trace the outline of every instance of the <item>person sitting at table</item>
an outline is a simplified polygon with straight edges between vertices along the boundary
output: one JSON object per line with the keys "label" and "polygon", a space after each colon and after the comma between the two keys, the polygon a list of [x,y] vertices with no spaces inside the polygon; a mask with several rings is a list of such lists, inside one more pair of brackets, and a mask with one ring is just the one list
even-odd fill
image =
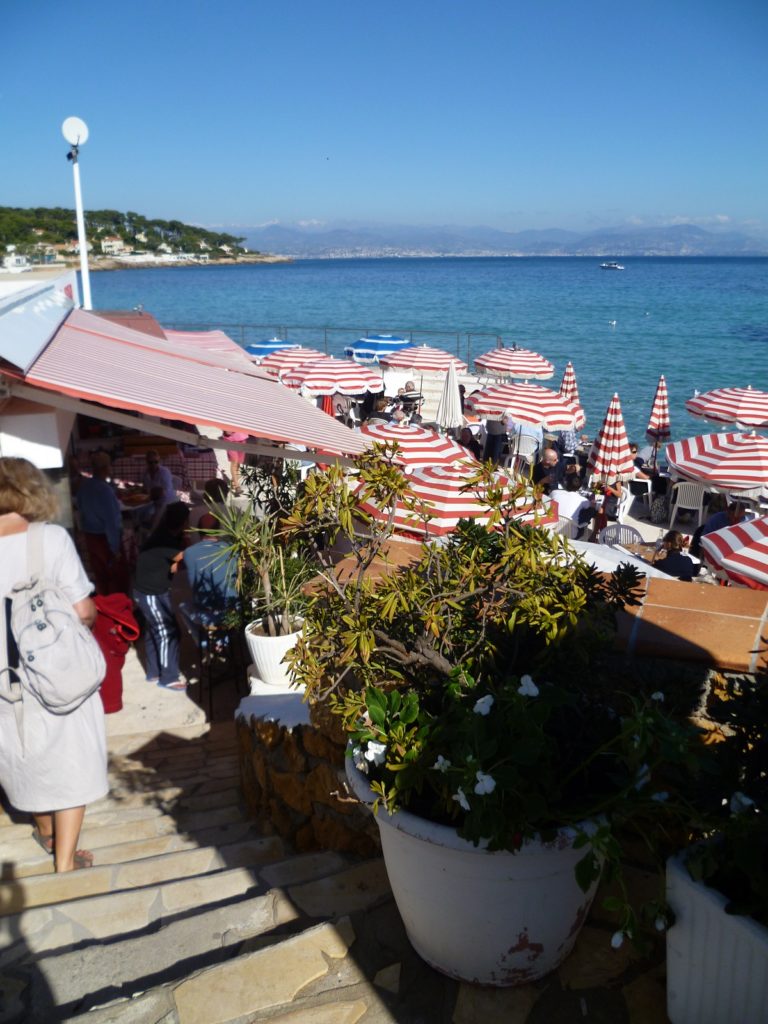
{"label": "person sitting at table", "polygon": [[677,530],[671,530],[663,537],[661,549],[654,559],[653,564],[666,574],[678,578],[683,581],[691,582],[694,576],[698,575],[701,569],[701,565],[694,562],[692,558],[684,553],[685,543],[685,536]]}
{"label": "person sitting at table", "polygon": [[159,455],[156,449],[151,449],[146,452],[146,470],[143,477],[142,485],[145,492],[150,495],[155,487],[162,487],[163,501],[167,505],[177,500],[177,496],[170,471],[165,467],[161,465]]}
{"label": "person sitting at table", "polygon": [[576,473],[565,474],[562,486],[550,491],[550,497],[557,503],[559,516],[570,519],[577,525],[578,529],[575,539],[583,540],[587,527],[596,519],[596,512],[593,495],[589,498],[582,494],[579,489],[579,478]]}
{"label": "person sitting at table", "polygon": [[706,535],[729,526],[733,526],[751,517],[745,504],[739,501],[732,501],[725,510],[719,511],[712,515],[705,521],[701,535]]}
{"label": "person sitting at table", "polygon": [[536,485],[541,486],[546,494],[561,486],[563,475],[563,467],[558,452],[552,448],[545,448],[539,460],[534,466],[532,474],[532,482]]}
{"label": "person sitting at table", "polygon": [[481,446],[469,427],[463,427],[459,433],[458,443],[479,460],[482,454]]}
{"label": "person sitting at table", "polygon": [[366,422],[371,423],[389,423],[391,418],[388,412],[389,404],[389,399],[383,396],[377,398],[369,415]]}

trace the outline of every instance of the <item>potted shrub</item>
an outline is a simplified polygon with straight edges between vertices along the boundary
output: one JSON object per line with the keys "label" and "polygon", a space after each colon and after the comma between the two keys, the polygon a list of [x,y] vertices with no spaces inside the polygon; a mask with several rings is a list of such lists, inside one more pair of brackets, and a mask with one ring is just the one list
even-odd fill
{"label": "potted shrub", "polygon": [[237,570],[236,585],[245,618],[245,638],[258,677],[268,684],[285,688],[291,684],[289,669],[283,660],[287,651],[295,645],[301,628],[303,610],[307,602],[303,587],[315,572],[298,542],[288,543],[281,534],[281,513],[279,505],[265,503],[259,507],[254,500],[243,506],[227,505],[212,510],[219,526],[203,532],[224,540],[227,545],[226,551],[236,559]]}
{"label": "potted shrub", "polygon": [[764,680],[740,679],[724,680],[714,688],[709,701],[709,712],[722,726],[722,740],[714,750],[716,768],[699,800],[705,836],[702,841],[670,860],[667,867],[667,899],[676,919],[667,936],[668,1014],[673,1024],[745,1024],[768,1020],[768,743],[765,732],[768,721],[768,696]]}
{"label": "potted shrub", "polygon": [[[561,538],[515,521],[514,510],[528,486],[506,496],[490,466],[481,467],[467,485],[486,494],[492,529],[465,524],[446,542],[416,548],[413,563],[381,574],[371,573],[390,538],[392,521],[367,521],[367,533],[352,529],[361,498],[383,510],[408,499],[408,481],[379,453],[358,460],[358,483],[351,489],[339,469],[310,478],[283,526],[290,536],[302,536],[323,566],[324,584],[306,610],[301,638],[289,659],[312,701],[329,700],[351,738],[348,772],[352,789],[377,809],[385,859],[397,904],[412,943],[424,959],[451,976],[497,985],[527,982],[551,970],[570,952],[603,871],[617,879],[619,892],[609,902],[619,921],[614,945],[639,932],[639,913],[622,894],[620,835],[631,829],[650,840],[659,823],[678,823],[688,810],[675,799],[677,784],[691,767],[695,731],[667,715],[662,696],[626,693],[608,655],[613,645],[616,611],[635,599],[639,576],[627,565],[608,578],[597,574]],[[323,555],[343,532],[353,552],[341,573]],[[413,504],[414,516],[429,513]]]}

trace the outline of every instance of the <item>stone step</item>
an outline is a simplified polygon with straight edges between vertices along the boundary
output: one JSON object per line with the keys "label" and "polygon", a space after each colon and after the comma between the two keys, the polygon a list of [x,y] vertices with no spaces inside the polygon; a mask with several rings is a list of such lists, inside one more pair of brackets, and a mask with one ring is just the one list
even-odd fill
{"label": "stone step", "polygon": [[204,723],[165,729],[153,735],[143,732],[137,733],[115,734],[110,731],[110,723],[108,718],[107,723],[107,746],[110,754],[130,754],[138,752],[148,753],[161,750],[183,749],[198,743],[204,746],[213,747],[222,742],[230,741],[235,732],[233,720],[209,725]]}
{"label": "stone step", "polygon": [[194,971],[219,963],[243,951],[243,942],[258,939],[261,944],[280,941],[274,931],[299,927],[300,911],[280,886],[288,887],[292,883],[306,885],[329,874],[339,873],[347,866],[342,856],[332,853],[307,854],[273,865],[269,869],[274,886],[258,894],[235,899],[211,909],[202,906],[197,913],[155,922],[153,927],[136,930],[132,937],[107,939],[103,935],[78,943],[76,948],[69,951],[36,952],[29,962],[16,962],[14,975],[26,983],[25,1001],[29,1019],[44,1018],[45,1010],[53,1002],[60,1017],[169,982],[176,983]]}
{"label": "stone step", "polygon": [[281,844],[262,838],[222,847],[197,847],[175,853],[164,854],[126,863],[104,864],[97,863],[90,869],[78,870],[64,874],[44,874],[18,878],[0,883],[0,917],[16,913],[22,909],[63,903],[67,901],[98,894],[154,885],[172,879],[203,874],[234,866],[238,867],[264,860],[265,855],[274,860],[274,850],[281,850]]}
{"label": "stone step", "polygon": [[127,763],[123,766],[110,765],[108,776],[111,787],[119,788],[126,785],[139,785],[148,783],[155,786],[180,783],[202,777],[215,778],[227,777],[237,773],[240,763],[235,756],[227,756],[194,763],[184,761],[179,764],[142,765]]}
{"label": "stone step", "polygon": [[[80,840],[80,847],[94,851],[96,864],[98,864],[98,850],[103,847],[175,833],[192,833],[210,827],[227,825],[242,820],[242,813],[237,803],[206,810],[184,811],[174,814],[165,813],[136,820],[107,825],[91,827],[86,817]],[[36,859],[40,848],[31,837],[31,828],[27,827],[27,833],[3,844],[2,857],[5,864]]]}
{"label": "stone step", "polygon": [[[220,828],[208,828],[198,831],[179,835],[175,831],[162,835],[120,843],[110,846],[98,848],[98,865],[115,864],[182,850],[205,846],[226,845],[249,838],[257,838],[258,834],[255,826],[252,822],[242,819]],[[15,862],[11,865],[12,879],[41,874],[54,874],[54,858],[43,854],[39,847],[35,846],[37,853],[33,859]]]}

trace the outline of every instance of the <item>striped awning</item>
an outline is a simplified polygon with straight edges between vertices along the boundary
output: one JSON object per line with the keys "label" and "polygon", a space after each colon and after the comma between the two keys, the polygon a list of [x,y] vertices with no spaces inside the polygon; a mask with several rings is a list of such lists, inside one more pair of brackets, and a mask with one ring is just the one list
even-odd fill
{"label": "striped awning", "polygon": [[521,348],[497,348],[481,355],[474,360],[476,368],[503,376],[515,377],[523,379],[546,379],[554,375],[554,365],[536,352]]}
{"label": "striped awning", "polygon": [[402,466],[412,469],[456,462],[466,462],[468,457],[467,450],[452,439],[418,425],[386,423],[363,423],[360,429],[361,433],[377,443],[397,443],[399,450],[393,460]]}
{"label": "striped awning", "polygon": [[701,548],[705,558],[715,569],[722,570],[732,581],[757,589],[768,589],[768,515],[753,520],[742,522],[705,535],[701,539]]}
{"label": "striped awning", "polygon": [[618,394],[614,394],[599,432],[594,442],[588,457],[587,465],[592,474],[599,476],[608,481],[631,478],[634,471],[634,462],[627,436]]}
{"label": "striped awning", "polygon": [[304,363],[281,376],[281,382],[291,388],[299,389],[308,396],[319,396],[328,394],[359,395],[367,392],[376,393],[384,390],[383,376],[379,372],[349,360],[327,356],[312,362]]}
{"label": "striped awning", "polygon": [[518,382],[514,383],[491,385],[466,397],[465,407],[480,415],[498,415],[507,414],[516,421],[544,427],[551,430],[574,429],[580,412],[583,417],[583,409],[561,397],[558,393],[541,385]]}
{"label": "striped awning", "polygon": [[[431,517],[428,522],[398,503],[394,515],[395,531],[432,537],[443,536],[454,531],[462,520],[470,519],[482,525],[489,524],[492,513],[483,498],[484,490],[482,485],[467,489],[467,480],[475,474],[478,468],[475,460],[415,469],[408,479],[410,496],[420,502],[425,513]],[[521,501],[515,518],[532,525],[550,526],[557,523],[556,503],[552,508],[544,500],[536,506],[525,500]],[[377,507],[372,501],[361,501],[360,508],[376,519],[384,522],[390,516],[390,509]],[[496,480],[504,485],[506,500],[518,484],[501,475]]]}
{"label": "striped awning", "polygon": [[706,484],[711,489],[738,492],[768,488],[768,437],[756,433],[728,432],[703,435],[668,444],[665,450],[666,461],[680,476]]}
{"label": "striped awning", "polygon": [[646,433],[648,437],[658,442],[667,439],[671,432],[671,424],[667,388],[663,373],[659,379],[652,406]]}
{"label": "striped awning", "polygon": [[452,364],[457,372],[466,372],[467,364],[445,350],[424,345],[422,346],[410,346],[399,351],[383,355],[379,359],[380,364],[390,368],[405,369],[427,372],[436,372],[447,371]]}
{"label": "striped awning", "polygon": [[584,426],[586,422],[586,417],[580,402],[577,381],[573,364],[569,361],[566,365],[560,387],[559,391],[560,397],[568,402],[577,406],[579,411],[575,419],[574,428],[580,431]]}
{"label": "striped awning", "polygon": [[369,442],[286,389],[247,360],[236,368],[227,354],[196,352],[180,344],[169,342],[105,320],[90,312],[75,309],[60,327],[49,344],[24,375],[8,373],[35,387],[108,406],[112,409],[130,410],[192,424],[244,432],[253,437],[281,443],[292,443],[328,453],[350,455],[366,450]]}
{"label": "striped awning", "polygon": [[712,421],[736,425],[742,428],[755,428],[768,427],[768,392],[760,391],[749,386],[745,388],[731,387],[717,389],[697,395],[685,402],[686,410],[692,415]]}

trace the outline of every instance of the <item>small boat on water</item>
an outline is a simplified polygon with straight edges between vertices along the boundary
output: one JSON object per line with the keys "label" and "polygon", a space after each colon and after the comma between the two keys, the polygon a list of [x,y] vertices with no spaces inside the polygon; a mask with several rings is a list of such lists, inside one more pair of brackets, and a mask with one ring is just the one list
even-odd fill
{"label": "small boat on water", "polygon": [[600,264],[600,268],[603,269],[623,271],[626,268],[618,262],[609,261]]}

